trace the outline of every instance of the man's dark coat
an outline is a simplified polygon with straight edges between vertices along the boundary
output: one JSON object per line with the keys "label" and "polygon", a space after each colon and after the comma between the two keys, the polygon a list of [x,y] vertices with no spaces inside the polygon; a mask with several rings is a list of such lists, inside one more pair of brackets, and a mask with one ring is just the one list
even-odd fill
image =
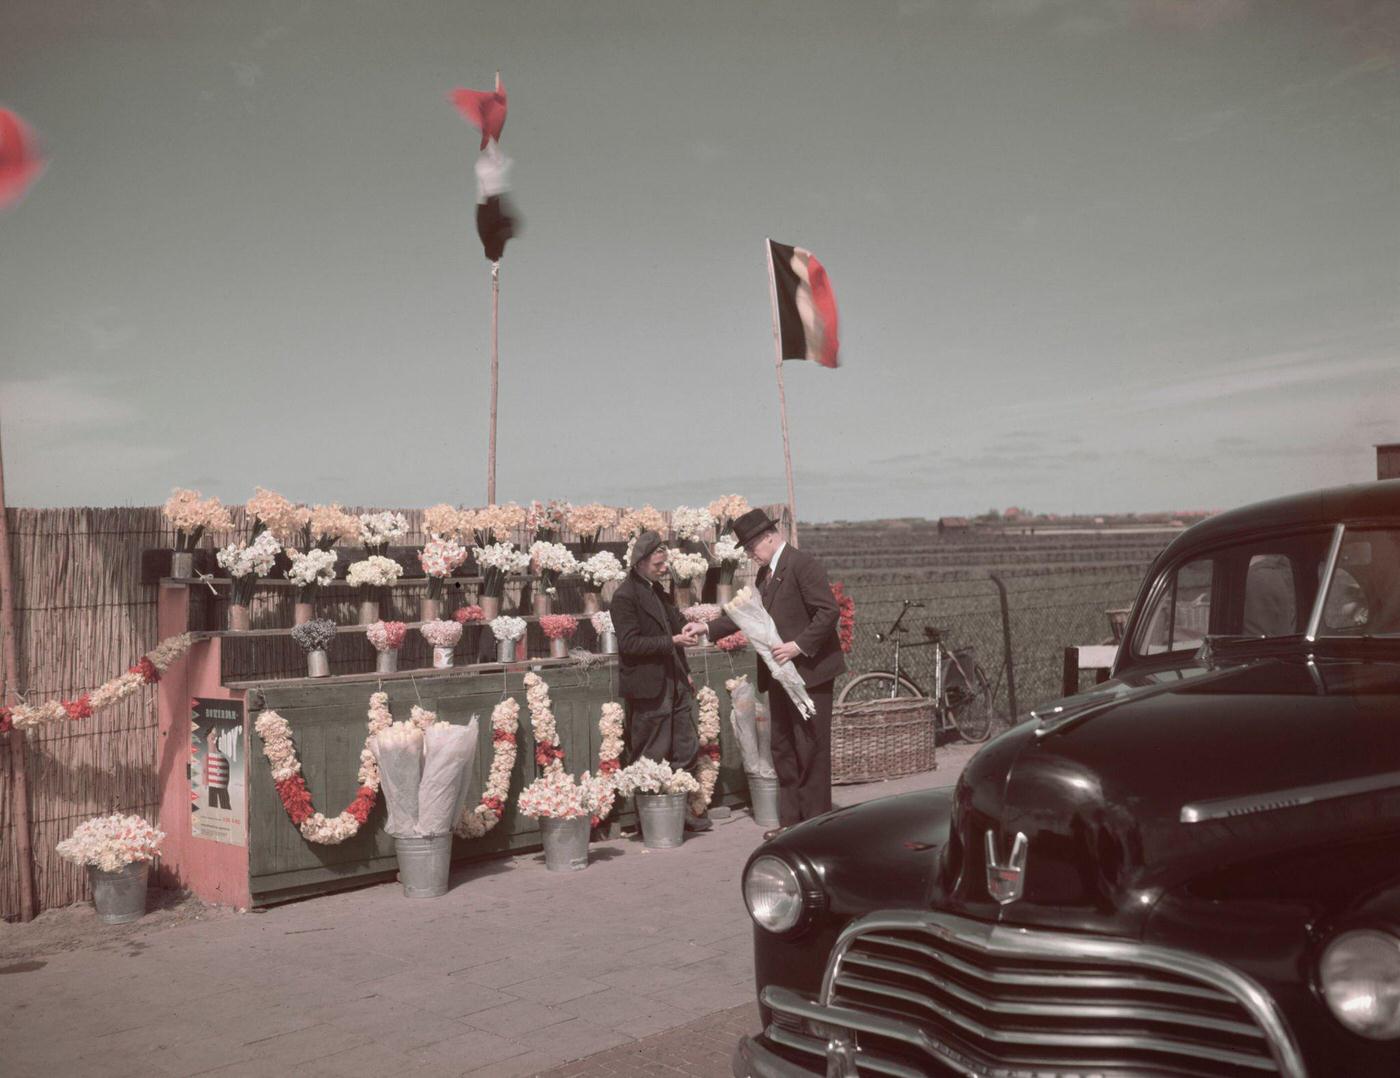
{"label": "man's dark coat", "polygon": [[660,700],[676,682],[688,680],[689,669],[684,650],[671,639],[684,628],[685,620],[673,602],[660,586],[646,581],[632,571],[619,586],[611,601],[610,610],[619,647],[619,687],[623,698],[638,701]]}

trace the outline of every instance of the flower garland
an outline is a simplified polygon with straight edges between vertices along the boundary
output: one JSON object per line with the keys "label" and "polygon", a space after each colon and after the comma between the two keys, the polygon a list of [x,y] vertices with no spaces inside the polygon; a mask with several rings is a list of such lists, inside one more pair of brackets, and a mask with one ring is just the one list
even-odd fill
{"label": "flower garland", "polygon": [[690,811],[697,816],[705,815],[714,794],[720,767],[720,708],[718,695],[709,685],[701,687],[697,695],[699,704],[697,724],[699,747],[695,774],[700,788],[689,796]]}
{"label": "flower garland", "polygon": [[848,653],[852,650],[854,643],[855,613],[855,603],[853,598],[846,593],[841,582],[831,583],[831,591],[838,604],[839,612],[838,635],[842,652]]}
{"label": "flower garland", "polygon": [[289,817],[307,841],[319,844],[338,844],[353,837],[367,819],[374,806],[380,784],[380,775],[376,759],[369,746],[370,739],[393,725],[386,692],[377,692],[371,695],[368,711],[367,736],[360,754],[359,787],[351,804],[337,816],[328,818],[315,810],[301,770],[289,724],[274,710],[263,711],[253,725],[263,741],[263,752],[270,765],[276,790]]}
{"label": "flower garland", "polygon": [[536,674],[532,672],[525,675],[524,683],[535,743],[535,760],[537,765],[547,771],[563,769],[564,764],[564,751],[559,747],[557,726],[547,684]]}
{"label": "flower garland", "polygon": [[463,838],[478,838],[489,832],[499,821],[503,815],[511,777],[516,762],[519,706],[515,699],[507,698],[496,704],[491,715],[493,756],[481,801],[476,807],[464,809],[461,817],[454,828],[454,833]]}
{"label": "flower garland", "polygon": [[617,793],[614,777],[620,769],[620,759],[624,745],[624,711],[621,703],[609,702],[603,705],[599,723],[601,739],[596,781],[598,788],[598,804],[590,825],[596,827],[611,814]]}
{"label": "flower garland", "polygon": [[193,634],[185,633],[165,639],[122,674],[99,687],[72,700],[57,700],[35,705],[19,704],[12,708],[0,707],[0,733],[6,733],[12,728],[24,729],[66,719],[75,720],[84,719],[119,702],[138,691],[141,686],[158,682],[162,673],[191,647],[194,640]]}

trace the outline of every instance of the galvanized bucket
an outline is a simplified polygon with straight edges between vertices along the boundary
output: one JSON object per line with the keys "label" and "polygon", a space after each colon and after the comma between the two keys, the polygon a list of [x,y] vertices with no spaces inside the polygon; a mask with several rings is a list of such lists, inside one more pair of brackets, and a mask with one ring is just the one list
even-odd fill
{"label": "galvanized bucket", "polygon": [[193,561],[194,557],[193,552],[185,551],[173,551],[170,574],[171,578],[189,579],[194,577]]}
{"label": "galvanized bucket", "polygon": [[145,914],[147,885],[150,861],[137,861],[114,871],[106,871],[89,865],[89,872],[98,919],[107,924],[122,924],[138,920]]}
{"label": "galvanized bucket", "polygon": [[379,603],[376,599],[362,599],[359,605],[358,614],[358,625],[369,625],[380,620]]}
{"label": "galvanized bucket", "polygon": [[655,849],[666,849],[682,846],[687,798],[685,794],[656,794],[636,793],[635,800],[645,847]]}
{"label": "galvanized bucket", "polygon": [[497,660],[501,663],[510,663],[515,661],[516,645],[516,640],[511,639],[509,640],[498,640],[497,651]]}
{"label": "galvanized bucket", "polygon": [[378,651],[376,659],[376,673],[390,673],[397,672],[399,654],[397,649]]}
{"label": "galvanized bucket", "polygon": [[439,897],[447,892],[451,860],[452,838],[450,834],[426,837],[395,837],[395,845],[399,868],[399,879],[407,898],[426,898]]}
{"label": "galvanized bucket", "polygon": [[590,821],[588,815],[567,819],[541,818],[540,823],[546,867],[548,871],[577,871],[587,867],[590,830]]}
{"label": "galvanized bucket", "polygon": [[618,654],[618,642],[615,632],[603,632],[598,636],[599,653],[604,654]]}
{"label": "galvanized bucket", "polygon": [[749,773],[747,779],[751,801],[751,809],[754,821],[766,829],[780,826],[778,789],[779,785],[776,777],[764,777]]}
{"label": "galvanized bucket", "polygon": [[327,652],[321,648],[307,653],[308,665],[308,677],[316,678],[329,676],[330,672]]}

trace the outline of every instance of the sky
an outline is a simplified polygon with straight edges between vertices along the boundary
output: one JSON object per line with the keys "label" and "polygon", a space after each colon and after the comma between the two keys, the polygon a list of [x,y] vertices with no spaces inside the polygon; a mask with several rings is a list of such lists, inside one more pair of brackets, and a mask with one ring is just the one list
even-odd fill
{"label": "sky", "polygon": [[1375,475],[1373,443],[1400,440],[1400,4],[1377,0],[1002,0],[437,2],[342,0],[7,0],[0,8],[0,99],[40,132],[50,167],[22,204],[0,218],[0,424],[10,505],[154,505],[179,485],[241,503],[261,484],[300,501],[404,506],[485,501],[489,397],[489,270],[474,230],[476,136],[446,100],[455,85],[487,89],[500,68],[511,110],[502,137],[524,226],[501,262],[499,500],[564,499],[672,507],[739,491],[756,503],[785,499],[764,237],[810,248],[827,267],[841,312],[841,369],[784,364],[799,519],[813,521],[970,513],[1014,505],[1058,513],[1214,508]]}

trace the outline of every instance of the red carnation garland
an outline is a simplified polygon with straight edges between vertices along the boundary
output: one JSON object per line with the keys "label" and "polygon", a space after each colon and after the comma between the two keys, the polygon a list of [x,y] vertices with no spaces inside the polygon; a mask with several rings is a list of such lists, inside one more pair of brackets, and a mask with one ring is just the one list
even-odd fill
{"label": "red carnation garland", "polygon": [[854,645],[855,613],[855,603],[853,598],[846,593],[841,582],[831,583],[831,591],[838,604],[839,612],[838,634],[841,650],[845,653],[849,653]]}

